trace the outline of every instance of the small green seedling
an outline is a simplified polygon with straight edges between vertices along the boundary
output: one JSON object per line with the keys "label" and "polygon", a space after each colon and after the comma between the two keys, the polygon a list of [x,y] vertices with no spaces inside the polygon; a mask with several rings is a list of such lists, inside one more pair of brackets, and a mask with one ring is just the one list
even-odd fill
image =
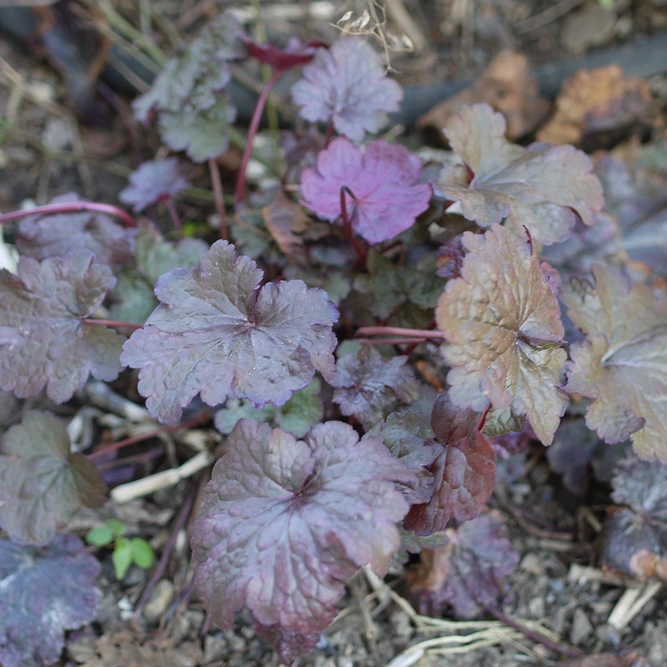
{"label": "small green seedling", "polygon": [[154,559],[154,551],[150,544],[142,538],[125,538],[126,527],[123,522],[113,519],[109,519],[104,526],[93,528],[86,535],[86,542],[90,545],[102,547],[114,544],[112,558],[116,576],[119,581],[124,579],[132,563],[145,570],[152,566]]}

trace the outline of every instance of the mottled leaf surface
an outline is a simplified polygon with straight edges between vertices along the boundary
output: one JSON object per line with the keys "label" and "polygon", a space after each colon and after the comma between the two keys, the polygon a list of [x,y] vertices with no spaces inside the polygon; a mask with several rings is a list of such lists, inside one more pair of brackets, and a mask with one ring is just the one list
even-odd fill
{"label": "mottled leaf surface", "polygon": [[435,185],[436,193],[460,204],[465,217],[485,227],[501,222],[505,218],[517,234],[523,235],[523,227],[527,227],[532,236],[545,245],[566,239],[578,216],[588,225],[592,225],[603,204],[602,190],[590,160],[584,153],[569,146],[551,146],[547,144],[534,144],[526,148],[509,143],[505,137],[506,123],[502,114],[494,112],[490,106],[481,104],[463,108],[459,116],[453,116],[448,122],[445,133],[453,149],[464,161],[465,166],[445,166]]}
{"label": "mottled leaf surface", "polygon": [[647,573],[644,566],[646,561],[640,557],[646,553],[661,559],[667,558],[667,466],[639,460],[634,456],[618,463],[612,482],[613,489],[612,498],[616,503],[627,506],[615,512],[605,521],[603,534],[604,538],[603,555],[606,562],[612,567],[628,574],[642,578],[653,573]]}
{"label": "mottled leaf surface", "polygon": [[366,563],[382,576],[401,541],[395,524],[403,517],[408,507],[395,482],[410,483],[414,476],[376,440],[359,441],[355,429],[341,422],[326,422],[315,427],[301,442],[283,431],[245,418],[239,422],[227,440],[227,451],[216,464],[192,528],[192,547],[199,566],[194,584],[214,621],[225,628],[232,624],[236,612],[246,606],[257,622],[267,626],[278,625],[286,631],[309,634],[323,630],[336,616],[335,605],[344,594],[344,581]]}
{"label": "mottled leaf surface", "polygon": [[301,191],[302,203],[322,218],[333,222],[341,219],[341,188],[347,188],[352,194],[346,193],[345,200],[352,230],[372,244],[389,240],[412,226],[417,216],[428,208],[431,192],[430,184],[419,183],[422,173],[422,166],[418,157],[410,154],[406,147],[400,144],[389,145],[383,139],[367,144],[364,152],[346,138],[338,138],[331,142],[327,148],[319,153],[316,169],[308,168],[302,171]]}
{"label": "mottled leaf surface", "polygon": [[372,427],[401,402],[408,404],[417,399],[419,390],[417,382],[411,369],[405,366],[408,356],[395,356],[389,361],[385,361],[377,350],[372,345],[363,344],[357,354],[344,354],[337,360],[335,378],[330,382],[335,388],[333,401],[339,405],[342,413],[347,416],[354,415],[367,430]]}
{"label": "mottled leaf surface", "polygon": [[143,324],[158,304],[153,290],[159,278],[166,273],[178,268],[191,269],[199,262],[209,246],[201,239],[187,238],[174,242],[167,241],[152,223],[140,222],[135,244],[134,264],[123,268],[118,274],[118,281],[110,296],[112,301],[110,312],[113,318],[122,321]]}
{"label": "mottled leaf surface", "polygon": [[571,281],[563,291],[563,301],[574,324],[586,334],[586,340],[571,345],[567,390],[594,399],[586,415],[586,424],[608,443],[620,442],[632,436],[633,448],[642,459],[657,458],[667,463],[667,405],[663,399],[667,392],[667,297],[655,295],[645,284],[632,284],[620,271],[597,264],[593,269],[595,287],[586,281]]}
{"label": "mottled leaf surface", "polygon": [[560,317],[560,309],[549,282],[532,247],[500,225],[495,225],[483,235],[464,234],[463,243],[468,251],[461,268],[461,277],[449,281],[436,309],[436,320],[439,329],[445,333],[447,342],[443,349],[443,356],[452,369],[448,375],[450,397],[456,404],[482,412],[490,405],[495,409],[511,409],[515,416],[526,415],[537,436],[543,444],[549,445],[567,404],[567,397],[561,389],[566,353],[560,346],[564,333]]}
{"label": "mottled leaf surface", "polygon": [[254,408],[251,403],[233,398],[227,400],[224,408],[215,413],[215,426],[222,434],[229,435],[238,421],[243,418],[250,418],[276,426],[299,438],[304,437],[309,430],[322,420],[324,412],[323,402],[320,397],[321,383],[318,378],[314,378],[312,382],[305,388],[293,394],[291,398],[282,406],[276,406],[268,404],[260,408]]}
{"label": "mottled leaf surface", "polygon": [[191,186],[190,182],[186,177],[180,164],[178,158],[172,157],[160,161],[154,160],[143,163],[140,167],[131,173],[129,177],[129,185],[119,193],[119,199],[123,202],[132,206],[135,213],[142,211],[150,205],[173,196],[182,190]]}
{"label": "mottled leaf surface", "polygon": [[94,263],[91,252],[77,250],[61,256],[44,259],[41,263],[31,258],[20,258],[17,276],[5,270],[0,271],[0,389],[13,392],[20,398],[36,395],[45,387],[48,397],[56,403],[65,402],[84,385],[89,375],[101,380],[110,381],[115,379],[122,368],[119,357],[124,337],[101,325],[87,323],[84,318],[89,317],[97,311],[115,280],[108,267]]}
{"label": "mottled leaf surface", "polygon": [[[132,233],[118,224],[109,216],[98,212],[84,211],[80,213],[69,213],[29,216],[19,221],[16,238],[16,246],[20,255],[40,260],[68,253],[72,249],[87,249],[93,253],[98,263],[113,266],[124,263],[132,257]],[[52,198],[49,204],[70,203],[81,201],[80,197],[72,192]]]}
{"label": "mottled leaf surface", "polygon": [[406,500],[411,504],[428,502],[433,494],[434,484],[433,474],[427,469],[437,457],[441,447],[430,439],[426,442],[422,427],[423,417],[419,411],[410,409],[400,412],[393,412],[387,418],[376,423],[374,427],[363,436],[362,440],[369,439],[381,442],[388,448],[392,455],[401,460],[409,470],[415,474],[416,483],[404,489]]}
{"label": "mottled leaf surface", "polygon": [[50,665],[57,662],[64,646],[63,632],[78,628],[93,621],[102,594],[94,585],[101,568],[98,560],[87,552],[82,542],[75,535],[59,535],[49,547],[39,548],[18,545],[5,538],[0,538],[0,645],[0,663],[5,667],[25,667],[29,665]]}
{"label": "mottled leaf surface", "polygon": [[422,566],[408,578],[412,591],[417,600],[421,613],[440,616],[450,605],[458,618],[472,618],[483,612],[483,605],[495,608],[504,597],[503,578],[515,569],[519,561],[519,554],[513,549],[507,536],[507,531],[498,513],[491,511],[465,523],[455,529],[448,529],[446,533],[450,543],[430,551],[422,550]]}
{"label": "mottled leaf surface", "polygon": [[338,311],[322,290],[309,289],[300,281],[286,281],[260,286],[262,271],[247,257],[237,257],[233,246],[218,240],[192,270],[178,269],[160,277],[155,292],[161,303],[140,330],[134,332],[123,348],[122,363],[140,369],[138,388],[150,412],[163,422],[176,422],[183,410],[198,393],[207,405],[220,405],[230,396],[251,401],[257,407],[269,402],[278,405],[285,403],[294,392],[308,385],[318,370],[330,381],[334,373],[333,351],[337,341],[331,329],[338,316]]}
{"label": "mottled leaf surface", "polygon": [[63,423],[51,413],[29,411],[21,423],[14,426],[7,431],[0,446],[0,525],[14,541],[25,544],[44,545],[53,539],[57,529],[63,527],[80,506],[98,507],[104,504],[106,489],[98,469],[81,453],[71,453],[69,437]]}
{"label": "mottled leaf surface", "polygon": [[386,76],[385,68],[379,57],[366,41],[357,37],[349,37],[337,41],[328,49],[318,49],[314,61],[303,69],[303,78],[291,87],[292,98],[300,110],[300,115],[308,121],[328,123],[332,121],[336,131],[356,142],[362,141],[366,132],[377,132],[387,123],[387,112],[396,111],[403,94],[400,86]]}
{"label": "mottled leaf surface", "polygon": [[441,394],[435,402],[431,420],[433,430],[437,439],[443,446],[434,462],[429,469],[434,478],[434,493],[429,500],[421,504],[413,504],[404,522],[404,527],[420,536],[426,536],[444,530],[452,517],[458,522],[469,521],[477,516],[492,494],[495,483],[495,453],[490,443],[481,431],[482,414],[455,406],[447,394]]}

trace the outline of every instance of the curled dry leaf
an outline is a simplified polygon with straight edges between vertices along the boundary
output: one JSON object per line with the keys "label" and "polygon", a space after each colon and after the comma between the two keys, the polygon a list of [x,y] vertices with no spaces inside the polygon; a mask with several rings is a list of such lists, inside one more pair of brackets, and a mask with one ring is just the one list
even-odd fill
{"label": "curled dry leaf", "polygon": [[262,209],[262,215],[266,228],[290,262],[302,265],[306,263],[306,255],[303,245],[303,239],[298,234],[303,233],[306,229],[310,220],[308,216],[300,205],[291,201],[280,188],[271,203]]}
{"label": "curled dry leaf", "polygon": [[463,261],[461,277],[449,281],[436,309],[436,321],[439,329],[444,332],[447,342],[442,349],[443,358],[452,368],[448,375],[449,394],[455,404],[481,412],[489,406],[501,410],[511,409],[515,416],[526,415],[537,436],[544,445],[550,444],[568,400],[561,388],[566,355],[561,345],[564,332],[560,317],[560,308],[533,248],[500,225],[495,225],[482,236],[466,232],[463,237],[463,243],[468,252]]}
{"label": "curled dry leaf", "polygon": [[586,414],[586,424],[608,443],[620,442],[632,436],[633,448],[641,458],[650,459],[656,457],[667,464],[667,406],[663,398],[667,392],[667,298],[653,293],[645,284],[633,283],[618,270],[597,264],[593,269],[595,286],[586,281],[572,280],[563,290],[563,301],[574,324],[586,334],[586,340],[571,345],[567,390],[594,399]]}
{"label": "curled dry leaf", "polygon": [[601,185],[594,174],[591,161],[584,153],[569,146],[551,146],[543,144],[534,144],[526,148],[511,144],[505,138],[506,122],[502,115],[494,112],[488,105],[481,104],[467,107],[449,121],[445,133],[453,149],[464,161],[464,165],[446,166],[435,184],[436,193],[460,204],[464,216],[485,228],[506,218],[509,226],[519,235],[524,235],[524,227],[542,244],[547,245],[567,239],[578,215],[586,225],[592,225],[603,204]]}

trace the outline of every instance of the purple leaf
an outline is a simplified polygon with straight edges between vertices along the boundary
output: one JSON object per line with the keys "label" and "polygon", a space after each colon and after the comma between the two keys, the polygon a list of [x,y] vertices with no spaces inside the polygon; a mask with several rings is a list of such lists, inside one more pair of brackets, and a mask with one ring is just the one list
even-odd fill
{"label": "purple leaf", "polygon": [[388,120],[387,112],[397,111],[402,95],[402,90],[398,83],[386,77],[385,69],[376,53],[362,38],[347,37],[336,42],[328,49],[319,49],[313,62],[303,68],[303,79],[292,86],[292,96],[296,105],[300,107],[300,116],[311,122],[332,122],[336,131],[357,142],[363,141],[365,132],[378,132]]}
{"label": "purple leaf", "polygon": [[24,667],[28,665],[49,665],[57,662],[64,646],[64,631],[78,628],[93,621],[102,593],[93,584],[101,569],[96,558],[87,553],[82,542],[75,535],[59,535],[51,546],[44,548],[20,546],[0,537],[0,659],[0,663],[5,667]]}
{"label": "purple leaf", "polygon": [[458,408],[452,403],[447,394],[441,394],[435,402],[432,417],[432,428],[438,440],[444,447],[429,470],[434,476],[435,490],[432,497],[424,504],[413,504],[404,522],[404,527],[415,532],[419,536],[425,536],[444,530],[452,517],[458,522],[469,521],[477,516],[492,494],[495,483],[495,454],[493,448],[480,429],[482,414]]}
{"label": "purple leaf", "polygon": [[160,161],[149,161],[141,164],[139,168],[130,174],[128,186],[120,192],[119,199],[123,202],[132,206],[135,213],[140,212],[150,205],[172,197],[182,190],[191,186],[190,181],[185,176],[177,158],[173,157]]}
{"label": "purple leaf", "polygon": [[114,380],[122,368],[119,357],[124,337],[101,325],[88,323],[85,319],[97,311],[115,280],[108,267],[93,263],[93,257],[89,251],[72,251],[66,255],[44,259],[41,263],[31,258],[20,258],[17,277],[4,270],[0,271],[0,389],[13,392],[20,398],[36,395],[45,387],[48,397],[58,404],[69,400],[74,392],[82,388],[91,373],[95,378],[107,381]]}
{"label": "purple leaf", "polygon": [[260,44],[244,36],[243,41],[248,51],[249,55],[270,66],[274,72],[282,73],[291,69],[305,65],[312,61],[316,53],[316,48],[327,48],[326,44],[320,41],[313,40],[304,45],[294,38],[290,38],[287,47],[282,49],[272,44]]}
{"label": "purple leaf", "polygon": [[193,270],[178,269],[160,277],[155,292],[161,304],[148,319],[144,328],[135,332],[125,344],[121,358],[122,363],[140,369],[138,388],[150,412],[163,422],[177,422],[183,410],[199,392],[204,402],[213,406],[224,402],[228,396],[249,400],[257,407],[270,403],[282,406],[297,391],[308,385],[317,370],[329,381],[333,376],[336,339],[331,329],[339,314],[323,290],[309,289],[299,280],[270,283],[260,287],[262,272],[250,258],[235,255],[234,246],[218,240]]}
{"label": "purple leaf", "polygon": [[623,441],[632,435],[633,449],[641,458],[650,459],[656,457],[663,463],[667,462],[667,404],[663,399],[667,391],[667,333],[665,329],[667,314],[667,299],[643,284],[633,284],[620,271],[597,264],[593,269],[596,287],[585,281],[571,280],[563,291],[563,301],[574,324],[586,334],[586,340],[571,345],[567,390],[594,399],[587,412],[585,423],[609,444]]}
{"label": "purple leaf", "polygon": [[618,463],[612,484],[615,490],[612,494],[613,501],[630,507],[613,512],[604,525],[604,540],[603,555],[606,562],[614,568],[633,576],[651,576],[653,572],[645,572],[646,560],[642,559],[642,555],[651,554],[655,558],[663,560],[667,558],[667,466],[638,460],[635,456]]}
{"label": "purple leaf", "polygon": [[302,442],[279,429],[242,418],[227,439],[225,452],[215,465],[192,528],[192,549],[199,564],[194,585],[216,624],[229,628],[237,611],[246,606],[256,622],[266,626],[281,626],[279,631],[309,635],[323,630],[336,616],[335,605],[344,595],[344,581],[367,563],[381,576],[401,543],[395,523],[403,517],[408,507],[395,483],[412,483],[415,477],[376,440],[359,441],[355,429],[341,422],[327,422],[314,427]]}
{"label": "purple leaf", "polygon": [[[418,597],[421,613],[440,616],[450,604],[458,618],[472,618],[480,614],[484,606],[495,607],[504,596],[502,578],[516,569],[520,556],[512,547],[507,537],[507,531],[497,512],[489,512],[463,524],[456,529],[448,529],[449,544],[435,549],[420,570],[411,576],[413,593]],[[422,560],[426,552],[422,551]]]}
{"label": "purple leaf", "polygon": [[422,414],[418,411],[409,409],[402,412],[391,413],[387,418],[376,423],[374,427],[363,436],[362,441],[368,439],[381,442],[388,448],[392,455],[401,460],[411,472],[415,473],[416,483],[404,488],[406,500],[411,504],[428,502],[433,494],[434,483],[433,476],[427,469],[433,462],[442,447],[433,442],[425,442],[422,430]]}
{"label": "purple leaf", "polygon": [[[88,250],[94,253],[96,262],[112,266],[126,262],[132,257],[132,231],[124,229],[109,216],[95,212],[85,211],[80,213],[66,213],[51,215],[39,215],[27,217],[19,222],[16,239],[16,245],[20,254],[40,261],[46,258],[65,254],[74,248]],[[77,194],[69,193],[51,199],[50,204],[81,201]]]}
{"label": "purple leaf", "polygon": [[253,628],[257,635],[278,652],[283,662],[289,664],[293,663],[297,658],[310,652],[315,649],[320,639],[320,632],[304,634],[285,629],[278,624],[266,626],[254,621]]}
{"label": "purple leaf", "polygon": [[416,400],[419,392],[418,384],[411,369],[405,366],[408,356],[396,356],[386,363],[380,354],[372,345],[363,343],[357,355],[347,354],[341,356],[336,365],[336,375],[330,382],[335,388],[333,401],[339,404],[343,415],[353,415],[363,424],[365,429],[370,429],[401,401],[408,404]]}
{"label": "purple leaf", "polygon": [[81,505],[99,507],[104,504],[106,488],[96,467],[83,454],[70,452],[70,440],[63,423],[51,413],[29,411],[21,423],[10,428],[5,435],[0,450],[0,524],[13,541],[43,546],[52,540],[57,529],[63,527]]}
{"label": "purple leaf", "polygon": [[428,208],[431,192],[430,185],[418,183],[422,173],[421,161],[400,144],[391,145],[380,139],[367,145],[364,152],[345,138],[337,138],[327,148],[318,154],[317,169],[303,169],[301,189],[302,203],[322,218],[332,222],[341,218],[341,188],[348,188],[354,196],[346,195],[346,204],[352,229],[371,244],[389,240],[412,226],[417,216]]}
{"label": "purple leaf", "polygon": [[449,393],[456,405],[483,412],[489,405],[498,410],[509,410],[516,416],[526,415],[542,444],[550,444],[568,400],[561,388],[566,352],[560,348],[564,332],[560,317],[560,309],[548,279],[533,248],[501,225],[495,225],[482,236],[464,232],[463,243],[468,252],[463,261],[460,278],[450,279],[436,309],[436,320],[439,329],[446,334],[447,344],[441,349],[445,360],[452,368],[448,375]]}
{"label": "purple leaf", "polygon": [[453,149],[464,160],[465,166],[448,166],[444,168],[435,186],[436,193],[460,204],[465,217],[485,227],[501,222],[505,218],[517,234],[524,235],[523,226],[545,246],[566,239],[578,216],[590,226],[603,205],[602,190],[590,160],[584,153],[569,146],[551,146],[547,144],[534,144],[527,149],[510,143],[505,138],[506,123],[502,114],[493,112],[491,106],[479,104],[462,109],[460,116],[453,116],[448,122],[445,133]]}

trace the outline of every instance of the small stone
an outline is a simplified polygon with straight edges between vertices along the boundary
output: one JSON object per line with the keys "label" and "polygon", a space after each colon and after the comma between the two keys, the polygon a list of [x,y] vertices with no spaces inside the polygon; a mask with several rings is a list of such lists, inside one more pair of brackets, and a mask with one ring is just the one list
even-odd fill
{"label": "small stone", "polygon": [[568,50],[575,54],[580,54],[590,47],[603,44],[613,37],[616,19],[616,12],[605,9],[597,0],[592,0],[581,10],[568,15],[564,21],[561,41]]}
{"label": "small stone", "polygon": [[228,648],[227,640],[219,633],[215,635],[207,635],[204,644],[204,654],[202,660],[203,665],[222,659]]}
{"label": "small stone", "polygon": [[147,622],[153,624],[158,623],[163,614],[166,610],[173,597],[174,591],[174,586],[172,582],[163,578],[156,585],[151,593],[143,610],[143,615]]}
{"label": "small stone", "polygon": [[538,576],[544,574],[544,568],[541,559],[534,553],[529,553],[525,555],[520,564],[520,569],[525,571],[533,575]]}
{"label": "small stone", "polygon": [[246,645],[246,641],[241,637],[237,635],[231,630],[224,631],[224,636],[229,645],[232,652],[241,652],[245,651]]}
{"label": "small stone", "polygon": [[413,633],[413,627],[409,615],[403,611],[396,611],[391,615],[390,620],[395,636],[404,639],[409,639]]}
{"label": "small stone", "polygon": [[531,599],[529,603],[529,611],[532,618],[539,619],[543,618],[545,615],[545,602],[544,597],[538,596]]}
{"label": "small stone", "polygon": [[577,608],[574,613],[570,635],[570,642],[574,645],[582,645],[590,638],[594,630],[592,625],[585,612],[581,609]]}
{"label": "small stone", "polygon": [[71,145],[73,141],[73,131],[71,125],[66,119],[53,116],[48,119],[41,138],[45,147],[51,151],[56,152],[63,151]]}
{"label": "small stone", "polygon": [[603,642],[603,644],[615,647],[619,646],[621,642],[621,635],[616,629],[607,624],[605,624],[598,627],[595,632],[598,639]]}

